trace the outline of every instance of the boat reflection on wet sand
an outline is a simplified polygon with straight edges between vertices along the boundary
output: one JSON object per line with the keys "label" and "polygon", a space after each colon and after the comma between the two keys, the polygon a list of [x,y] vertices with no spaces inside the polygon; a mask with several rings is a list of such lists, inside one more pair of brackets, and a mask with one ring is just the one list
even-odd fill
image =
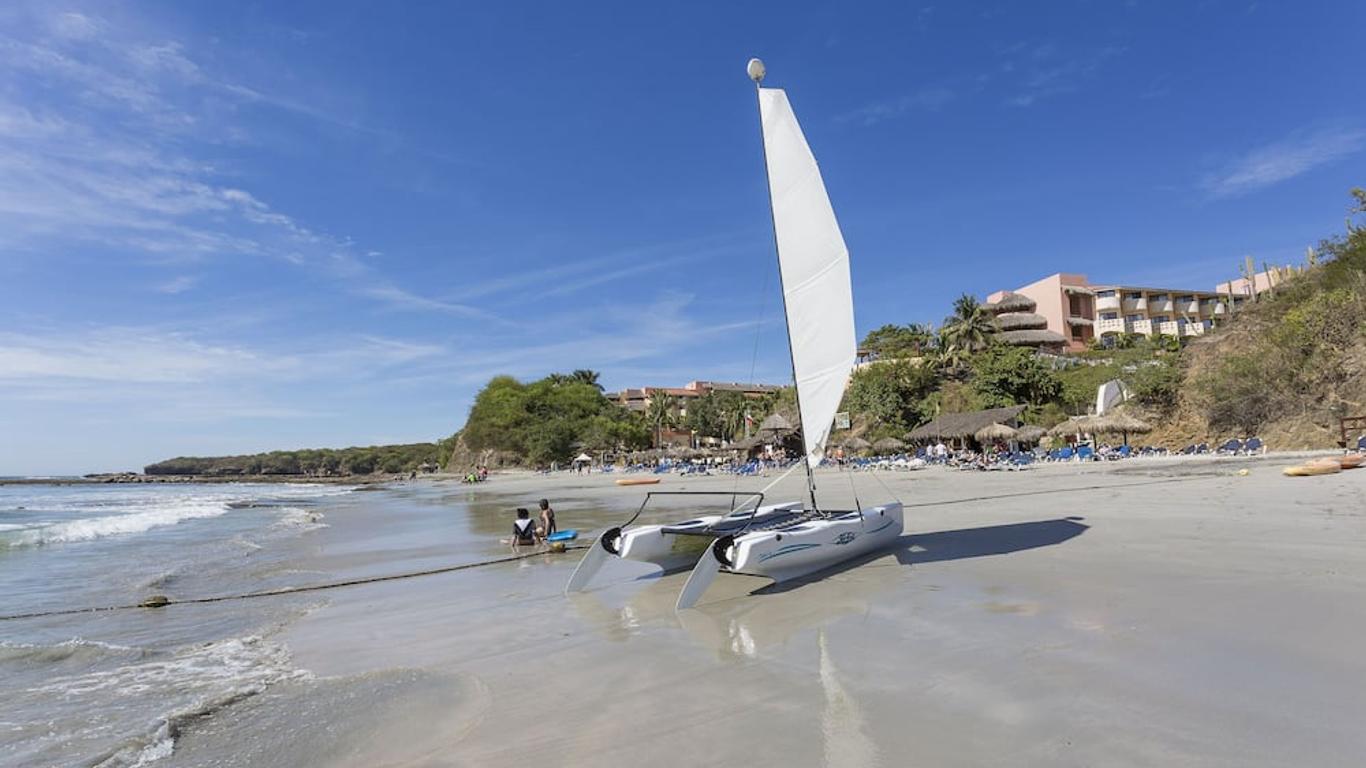
{"label": "boat reflection on wet sand", "polygon": [[[783,645],[803,630],[823,627],[838,618],[870,613],[880,594],[906,586],[914,575],[916,565],[1005,554],[1063,543],[1089,529],[1079,518],[1062,518],[982,527],[903,535],[889,548],[806,578],[775,585],[762,578],[740,576],[716,583],[705,602],[688,611],[676,611],[674,603],[683,574],[675,573],[618,583],[606,589],[569,595],[571,602],[583,620],[613,641],[623,641],[641,632],[680,626],[695,644],[715,652],[722,658],[756,658],[767,649]],[[648,582],[614,608],[616,592]]]}

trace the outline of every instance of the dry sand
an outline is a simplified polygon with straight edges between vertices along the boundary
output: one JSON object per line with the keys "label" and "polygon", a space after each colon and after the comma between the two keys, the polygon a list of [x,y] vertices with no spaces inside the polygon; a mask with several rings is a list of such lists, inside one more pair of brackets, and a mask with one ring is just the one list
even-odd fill
{"label": "dry sand", "polygon": [[[586,595],[561,595],[578,554],[539,557],[515,564],[339,591],[329,606],[295,625],[285,636],[298,664],[320,675],[390,674],[416,669],[447,686],[445,695],[393,707],[352,764],[461,765],[720,765],[871,766],[1093,765],[1356,766],[1366,760],[1366,653],[1366,468],[1326,477],[1286,478],[1279,471],[1292,457],[1254,460],[1133,460],[1116,464],[1047,466],[1013,474],[938,470],[853,476],[860,499],[874,504],[893,492],[906,503],[907,533],[893,550],[825,578],[775,590],[750,577],[722,576],[697,610],[675,614],[672,605],[687,574],[658,576],[641,564],[610,562]],[[597,531],[629,514],[644,489],[614,487],[611,476],[502,476],[467,491],[470,503],[525,506],[550,496],[564,526]],[[752,490],[768,480],[667,477],[658,490]],[[851,492],[846,475],[821,472],[822,498],[847,501]],[[802,481],[794,475],[770,499],[799,498]]]}

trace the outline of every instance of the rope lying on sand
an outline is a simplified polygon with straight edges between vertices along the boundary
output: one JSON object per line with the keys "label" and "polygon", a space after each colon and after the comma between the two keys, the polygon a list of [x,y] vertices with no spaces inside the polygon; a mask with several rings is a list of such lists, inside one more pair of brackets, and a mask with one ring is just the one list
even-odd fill
{"label": "rope lying on sand", "polygon": [[[512,562],[551,553],[545,550],[536,552],[411,572],[368,577],[334,582],[245,593],[196,598],[172,599],[161,596],[153,596],[139,603],[97,607],[76,608],[18,614],[0,615],[0,621],[136,609],[155,608],[178,605],[222,602],[318,591],[441,574]],[[1166,484],[1210,479],[1211,474],[1192,474],[1130,483],[1086,486],[1006,493],[993,495],[905,504],[907,508],[947,505],[1014,497],[1078,492],[1160,484]],[[584,550],[590,546],[566,546],[565,551]],[[791,473],[791,469],[768,486],[771,487]]]}
{"label": "rope lying on sand", "polygon": [[[149,608],[157,608],[175,605],[213,603],[319,591],[447,573],[501,564],[554,553],[554,549],[535,552],[417,571],[360,578],[341,581],[236,594],[180,599],[172,599],[157,595],[135,604],[126,604],[98,607],[75,608],[7,615],[0,615],[0,621]],[[589,546],[565,546],[564,551],[583,550]]]}

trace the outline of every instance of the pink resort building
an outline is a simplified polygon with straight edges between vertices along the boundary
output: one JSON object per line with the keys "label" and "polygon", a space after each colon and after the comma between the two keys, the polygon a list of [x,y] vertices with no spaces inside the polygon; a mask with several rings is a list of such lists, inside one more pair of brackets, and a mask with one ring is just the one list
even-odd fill
{"label": "pink resort building", "polygon": [[1271,287],[1274,283],[1264,272],[1254,276],[1252,283],[1242,280],[1218,286],[1222,291],[1200,291],[1184,289],[1146,287],[1092,282],[1083,274],[1057,273],[1011,291],[997,291],[986,298],[989,304],[996,304],[1011,294],[1023,295],[1036,304],[1035,313],[1047,320],[1047,329],[1063,335],[1070,350],[1082,350],[1094,339],[1129,333],[1151,336],[1160,334],[1180,337],[1201,336],[1219,319],[1251,297]]}

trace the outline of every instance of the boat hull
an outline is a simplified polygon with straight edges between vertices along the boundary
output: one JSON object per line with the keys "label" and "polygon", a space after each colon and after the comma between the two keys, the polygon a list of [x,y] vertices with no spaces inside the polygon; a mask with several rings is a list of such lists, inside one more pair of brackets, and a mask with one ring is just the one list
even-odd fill
{"label": "boat hull", "polygon": [[[672,532],[681,529],[695,528],[701,531],[724,520],[725,514],[699,517],[680,523],[638,526],[623,531],[617,545],[617,554],[624,559],[655,564],[666,570],[694,564],[716,537],[710,536]],[[762,506],[754,514],[754,524],[760,524],[770,516],[801,510],[800,502]],[[729,515],[741,519],[750,517],[749,511]]]}
{"label": "boat hull", "polygon": [[901,503],[892,503],[872,508],[804,521],[798,524],[773,530],[748,533],[737,536],[725,553],[729,562],[724,568],[731,572],[765,577],[781,582],[820,571],[888,546],[902,534],[904,526],[904,512]]}

